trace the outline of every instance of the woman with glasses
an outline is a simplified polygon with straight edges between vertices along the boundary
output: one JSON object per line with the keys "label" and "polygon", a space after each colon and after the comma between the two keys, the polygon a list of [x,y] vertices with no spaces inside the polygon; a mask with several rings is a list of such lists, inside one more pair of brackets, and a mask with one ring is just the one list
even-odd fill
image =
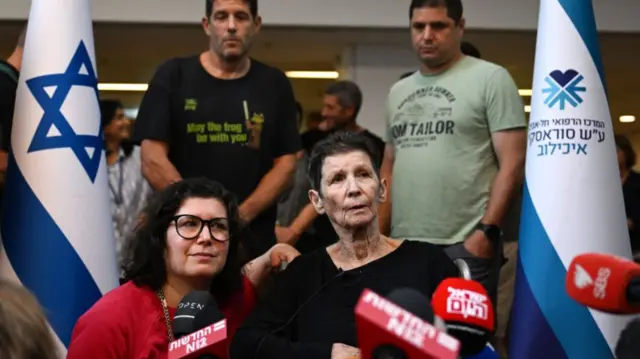
{"label": "woman with glasses", "polygon": [[168,344],[174,340],[171,323],[177,306],[185,295],[194,290],[209,290],[227,319],[227,333],[230,338],[256,303],[256,288],[282,260],[291,261],[299,254],[292,246],[278,244],[266,253],[243,266],[237,201],[235,195],[225,190],[220,184],[204,179],[189,179],[172,184],[151,198],[134,235],[126,243],[123,269],[128,282],[104,296],[80,318],[75,327],[68,350],[68,359],[85,358],[99,359],[106,358],[167,358]]}

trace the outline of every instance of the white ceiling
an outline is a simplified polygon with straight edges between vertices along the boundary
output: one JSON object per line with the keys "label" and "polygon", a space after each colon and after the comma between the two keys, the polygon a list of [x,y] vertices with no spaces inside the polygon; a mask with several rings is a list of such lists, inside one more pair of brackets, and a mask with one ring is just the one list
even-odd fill
{"label": "white ceiling", "polygon": [[[95,24],[94,30],[98,69],[101,82],[147,83],[157,66],[167,58],[197,53],[206,47],[206,39],[198,25],[112,24]],[[408,33],[403,30],[339,29],[318,28],[312,29],[275,28],[265,28],[257,40],[252,51],[252,56],[285,70],[335,70],[340,54],[346,46],[356,43],[381,44],[408,46]],[[617,132],[640,132],[640,85],[640,34],[601,34],[601,50],[604,62],[612,115],[615,119],[624,114],[634,114],[639,120],[632,124],[615,124]],[[520,88],[531,88],[535,47],[535,32],[485,31],[468,31],[465,38],[477,46],[485,59],[501,64],[509,70]],[[309,80],[293,79],[292,83],[297,96],[307,110],[319,109],[322,91],[331,82],[327,80]],[[8,56],[22,24],[11,22],[0,22],[0,56]],[[111,93],[108,95],[122,98],[128,106],[137,106],[141,93]]]}

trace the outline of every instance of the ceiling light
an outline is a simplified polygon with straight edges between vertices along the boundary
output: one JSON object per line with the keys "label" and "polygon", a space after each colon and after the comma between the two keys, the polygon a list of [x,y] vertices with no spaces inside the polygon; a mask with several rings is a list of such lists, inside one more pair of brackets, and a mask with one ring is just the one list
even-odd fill
{"label": "ceiling light", "polygon": [[134,92],[143,92],[147,90],[148,85],[143,83],[98,83],[98,90],[103,91],[112,91],[129,92],[133,91]]}
{"label": "ceiling light", "polygon": [[623,123],[630,123],[635,122],[635,116],[631,115],[624,115],[619,117],[619,121]]}
{"label": "ceiling light", "polygon": [[532,95],[532,89],[519,89],[518,91],[520,96],[527,97],[531,97]]}
{"label": "ceiling light", "polygon": [[339,77],[339,73],[336,71],[287,71],[286,76],[290,78],[309,79],[336,79]]}
{"label": "ceiling light", "polygon": [[[125,92],[143,92],[147,90],[149,84],[141,83],[98,83],[98,91]],[[340,74],[336,71],[290,71],[286,72],[288,78],[309,79],[337,79]]]}
{"label": "ceiling light", "polygon": [[526,113],[530,113],[531,111],[531,106],[527,105],[525,107],[524,105],[524,110]]}

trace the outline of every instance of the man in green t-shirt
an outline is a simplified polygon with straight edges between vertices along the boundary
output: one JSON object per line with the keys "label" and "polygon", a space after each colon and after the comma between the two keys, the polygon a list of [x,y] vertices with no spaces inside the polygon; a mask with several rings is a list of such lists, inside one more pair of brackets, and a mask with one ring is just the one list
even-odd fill
{"label": "man in green t-shirt", "polygon": [[462,54],[460,47],[465,22],[461,0],[412,0],[410,10],[412,42],[420,61],[420,70],[396,83],[390,90],[387,105],[387,144],[381,173],[390,183],[392,201],[381,208],[380,218],[382,231],[388,233],[393,237],[430,242],[442,246],[452,259],[462,258],[471,266],[472,277],[485,285],[495,305],[499,269],[502,263],[501,226],[515,191],[520,188],[523,179],[526,142],[526,122],[523,103],[513,80],[505,69],[495,64]]}

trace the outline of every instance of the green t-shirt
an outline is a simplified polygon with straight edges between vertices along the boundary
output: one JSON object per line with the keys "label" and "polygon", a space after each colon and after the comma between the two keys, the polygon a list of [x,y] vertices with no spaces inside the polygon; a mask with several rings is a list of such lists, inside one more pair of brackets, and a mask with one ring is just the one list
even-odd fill
{"label": "green t-shirt", "polygon": [[491,184],[498,170],[498,163],[492,145],[491,134],[503,130],[526,127],[524,106],[516,85],[506,69],[486,61],[466,56],[446,72],[433,76],[422,75],[419,71],[396,83],[390,91],[387,104],[387,142],[393,145],[395,149],[392,189],[392,216],[391,237],[426,241],[431,243],[448,245],[460,242],[470,235],[483,216],[488,201]]}

